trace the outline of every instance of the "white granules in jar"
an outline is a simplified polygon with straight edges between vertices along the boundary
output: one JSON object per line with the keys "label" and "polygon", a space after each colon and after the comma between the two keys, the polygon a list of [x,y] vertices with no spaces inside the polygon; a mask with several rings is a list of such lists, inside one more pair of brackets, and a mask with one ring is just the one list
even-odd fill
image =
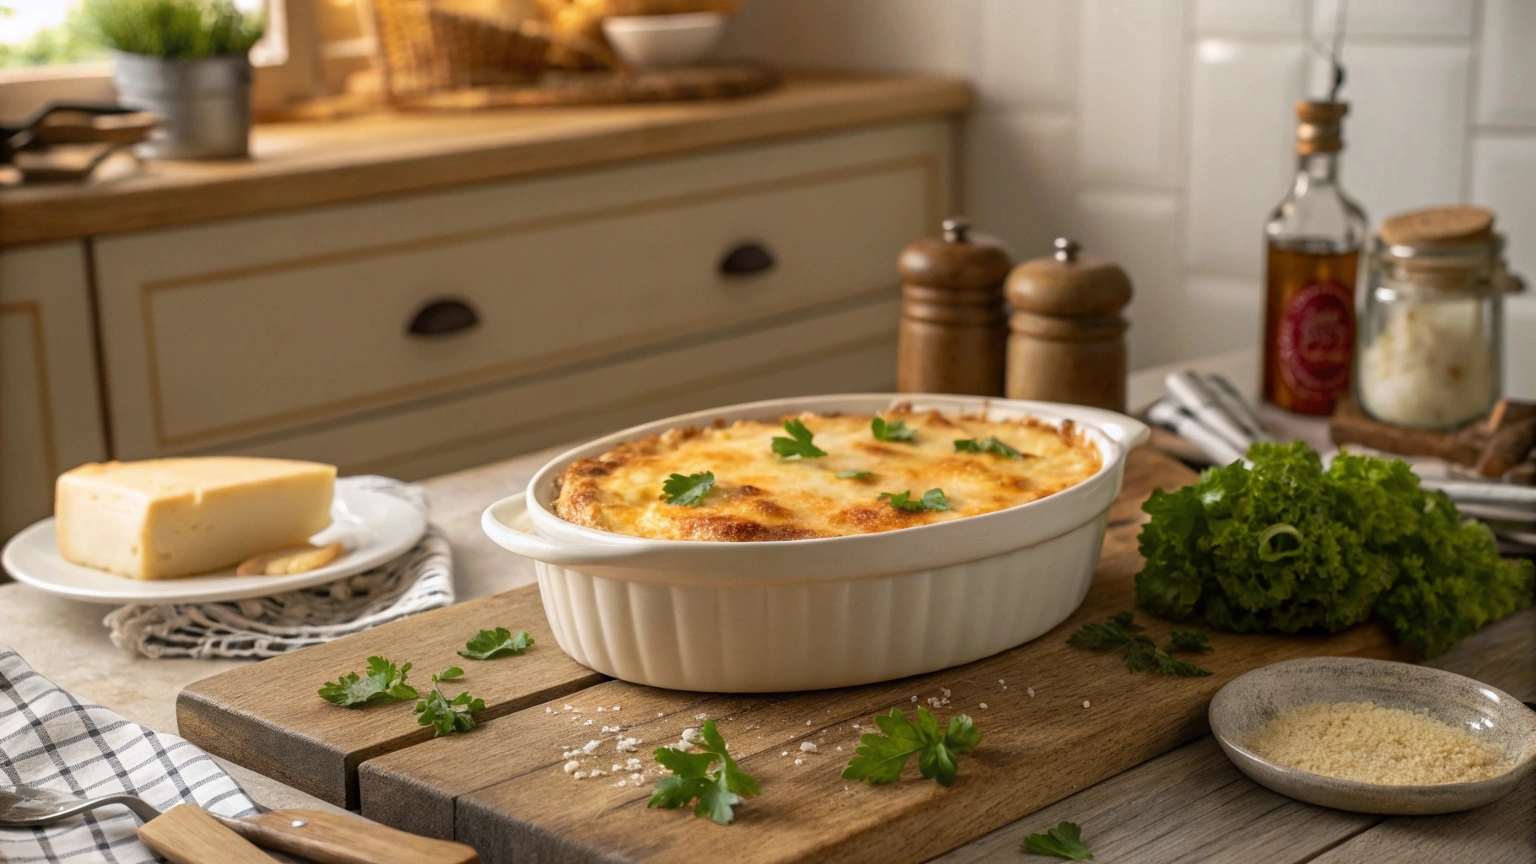
{"label": "white granules in jar", "polygon": [[1390,423],[1428,427],[1453,426],[1484,413],[1492,402],[1494,381],[1490,336],[1485,330],[1480,304],[1468,302],[1420,302],[1405,300],[1387,306],[1381,331],[1361,354],[1357,388],[1362,404],[1374,417]]}
{"label": "white granules in jar", "polygon": [[1371,702],[1344,703],[1313,703],[1282,713],[1245,739],[1244,745],[1262,757],[1284,766],[1336,778],[1385,785],[1423,785],[1478,781],[1509,771],[1510,759],[1503,750],[1463,730],[1415,712],[1378,706]]}

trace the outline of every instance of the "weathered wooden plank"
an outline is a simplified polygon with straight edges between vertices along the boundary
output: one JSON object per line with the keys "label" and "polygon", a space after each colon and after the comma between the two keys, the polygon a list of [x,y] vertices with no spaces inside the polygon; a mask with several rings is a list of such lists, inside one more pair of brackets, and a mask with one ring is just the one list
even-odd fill
{"label": "weathered wooden plank", "polygon": [[[433,730],[417,725],[411,702],[391,702],[344,709],[319,699],[315,692],[323,682],[365,667],[366,657],[378,655],[400,662],[414,662],[410,681],[423,691],[432,673],[453,665],[472,667],[477,691],[487,702],[486,718],[500,716],[602,682],[604,677],[570,660],[555,644],[536,587],[529,587],[433,611],[320,646],[231,670],[189,685],[177,697],[177,723],[180,734],[206,750],[340,806],[357,807],[356,766],[371,757],[429,739]],[[455,655],[480,628],[527,629],[537,642],[534,649],[522,657],[475,663]]]}
{"label": "weathered wooden plank", "polygon": [[[686,813],[651,813],[644,807],[656,775],[651,769],[640,788],[607,777],[577,781],[562,770],[562,751],[599,739],[598,759],[580,759],[583,770],[619,763],[668,743],[704,714],[716,719],[742,765],[760,779],[765,794],[743,806],[729,836],[734,861],[923,861],[1199,736],[1206,730],[1205,709],[1216,688],[1250,668],[1291,657],[1321,654],[1401,656],[1382,626],[1363,626],[1329,638],[1211,634],[1216,651],[1200,659],[1214,674],[1208,678],[1171,679],[1127,673],[1120,658],[1069,649],[1065,636],[1081,624],[1131,607],[1134,573],[1138,570],[1136,505],[1154,485],[1180,485],[1193,475],[1164,457],[1139,453],[1128,474],[1127,493],[1113,511],[1097,578],[1082,608],[1053,632],[1025,646],[961,667],[899,681],[828,692],[753,696],[707,696],[661,691],[613,681],[555,702],[491,721],[469,735],[438,739],[370,760],[359,771],[364,815],[433,836],[453,836],[476,847],[487,862],[682,859],[719,853],[720,829]],[[939,715],[971,712],[984,732],[983,747],[963,762],[961,781],[948,790],[917,779],[876,789],[838,777],[873,713],[947,697]],[[638,755],[616,752],[614,736],[584,733],[617,721],[625,735],[644,739]],[[819,753],[799,754],[804,741],[816,743]],[[581,709],[581,721],[571,720],[566,703]],[[1169,626],[1155,623],[1150,630],[1160,638]],[[623,710],[595,713],[598,704]]]}
{"label": "weathered wooden plank", "polygon": [[1241,861],[1245,864],[1296,864],[1371,828],[1380,818],[1324,808],[1289,799],[1248,780],[1230,763],[1212,736],[1207,736],[1088,788],[934,860],[934,864],[968,864],[995,861],[1016,855],[1025,837],[1069,820],[1082,826],[1085,840],[1098,860],[1152,863],[1190,861]]}

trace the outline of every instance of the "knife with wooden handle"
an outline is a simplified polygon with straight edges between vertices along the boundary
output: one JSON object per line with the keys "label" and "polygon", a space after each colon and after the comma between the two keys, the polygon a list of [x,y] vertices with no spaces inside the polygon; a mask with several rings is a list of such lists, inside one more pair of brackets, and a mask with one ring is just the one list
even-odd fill
{"label": "knife with wooden handle", "polygon": [[284,809],[236,819],[219,817],[221,821],[246,840],[266,848],[282,851],[324,864],[479,864],[476,851],[465,844],[418,836],[359,818],[308,810]]}

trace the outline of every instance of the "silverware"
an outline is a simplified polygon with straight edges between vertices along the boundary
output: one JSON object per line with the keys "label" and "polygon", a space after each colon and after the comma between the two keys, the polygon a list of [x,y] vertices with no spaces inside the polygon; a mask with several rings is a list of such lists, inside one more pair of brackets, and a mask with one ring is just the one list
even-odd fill
{"label": "silverware", "polygon": [[[163,813],[136,795],[116,794],[89,799],[37,787],[0,785],[0,827],[34,827],[52,824],[104,806],[123,805],[143,822],[139,837],[158,852],[174,861],[219,862],[248,860],[254,849],[237,858],[238,848],[252,843],[327,864],[477,864],[478,853],[464,844],[421,837],[357,818],[301,809],[278,810],[237,819],[207,813],[191,805],[180,805]],[[177,842],[195,829],[209,840],[197,849],[202,857],[171,854],[156,844],[161,841]],[[178,830],[154,832],[147,830],[155,821],[175,817]],[[216,821],[200,826],[205,815]]]}

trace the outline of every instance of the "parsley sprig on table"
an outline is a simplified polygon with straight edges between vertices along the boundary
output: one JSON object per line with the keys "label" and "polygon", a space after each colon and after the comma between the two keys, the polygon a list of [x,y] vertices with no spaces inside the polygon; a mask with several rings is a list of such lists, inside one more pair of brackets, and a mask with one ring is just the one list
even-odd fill
{"label": "parsley sprig on table", "polygon": [[331,703],[345,707],[355,706],[383,699],[407,700],[417,698],[418,694],[414,688],[406,683],[406,676],[412,664],[407,662],[401,667],[382,657],[374,656],[368,658],[365,675],[359,676],[355,671],[339,676],[337,681],[325,683],[318,691],[320,697]]}
{"label": "parsley sprig on table", "polygon": [[513,634],[508,628],[498,627],[493,630],[480,630],[478,634],[466,643],[466,649],[458,652],[459,656],[474,660],[487,660],[502,656],[521,655],[534,644],[534,640],[526,630]]}
{"label": "parsley sprig on table", "polygon": [[931,713],[919,705],[915,726],[900,709],[893,708],[889,715],[877,715],[874,721],[883,734],[864,734],[853,758],[842,773],[842,778],[866,781],[873,785],[895,782],[912,755],[917,753],[920,772],[924,778],[935,779],[943,786],[953,785],[957,772],[956,757],[969,753],[979,744],[980,735],[969,715],[957,715],[951,718],[943,732]]}
{"label": "parsley sprig on table", "polygon": [[920,499],[912,499],[910,490],[897,493],[884,492],[880,493],[877,500],[883,500],[890,504],[895,509],[914,512],[935,511],[943,511],[951,509],[942,489],[936,488],[925,491]]}
{"label": "parsley sprig on table", "polygon": [[1047,830],[1045,834],[1033,833],[1025,838],[1022,845],[1022,851],[1033,854],[1051,856],[1073,860],[1093,860],[1094,856],[1087,846],[1081,842],[1081,828],[1078,824],[1063,820],[1056,826]]}
{"label": "parsley sprig on table", "polygon": [[1206,653],[1215,650],[1210,644],[1208,634],[1203,631],[1183,631],[1175,630],[1170,632],[1170,646],[1167,650],[1171,653],[1177,651],[1193,653]]}
{"label": "parsley sprig on table", "polygon": [[915,437],[915,430],[906,426],[904,420],[899,419],[889,422],[877,416],[872,419],[871,428],[872,434],[877,440],[891,442],[912,442]]}
{"label": "parsley sprig on table", "polygon": [[[706,817],[721,825],[729,825],[734,819],[734,807],[744,798],[756,796],[759,791],[757,781],[741,770],[730,754],[712,719],[705,721],[693,745],[706,752],[695,754],[668,747],[654,750],[655,760],[673,773],[659,780],[648,806],[652,808],[678,809],[697,799],[694,814],[699,817]],[[717,761],[720,767],[714,771],[708,770]]]}
{"label": "parsley sprig on table", "polygon": [[468,732],[477,726],[472,713],[486,710],[483,699],[472,697],[467,690],[450,700],[440,689],[439,683],[461,677],[464,673],[460,667],[451,667],[432,676],[433,690],[415,706],[419,725],[435,727],[435,738],[459,732]]}
{"label": "parsley sprig on table", "polygon": [[772,439],[772,448],[774,453],[782,457],[819,458],[828,454],[813,444],[813,433],[798,419],[790,419],[783,422],[783,427],[792,437],[788,438],[777,436]]}
{"label": "parsley sprig on table", "polygon": [[713,473],[708,471],[685,476],[674,472],[664,483],[663,488],[666,503],[683,506],[699,506],[713,487],[715,480]]}
{"label": "parsley sprig on table", "polygon": [[[1085,624],[1068,638],[1067,644],[1074,647],[1097,651],[1117,651],[1123,654],[1128,670],[1132,672],[1151,670],[1160,674],[1189,677],[1211,675],[1209,671],[1188,662],[1172,657],[1169,652],[1158,650],[1155,641],[1143,632],[1144,628],[1134,623],[1132,612],[1120,612],[1105,622]],[[1169,651],[1201,652],[1211,650],[1206,633],[1175,631]]]}
{"label": "parsley sprig on table", "polygon": [[982,439],[956,439],[953,443],[956,452],[989,453],[1000,457],[1014,459],[1023,459],[1022,454],[1016,449],[1002,442],[995,437],[989,437]]}

